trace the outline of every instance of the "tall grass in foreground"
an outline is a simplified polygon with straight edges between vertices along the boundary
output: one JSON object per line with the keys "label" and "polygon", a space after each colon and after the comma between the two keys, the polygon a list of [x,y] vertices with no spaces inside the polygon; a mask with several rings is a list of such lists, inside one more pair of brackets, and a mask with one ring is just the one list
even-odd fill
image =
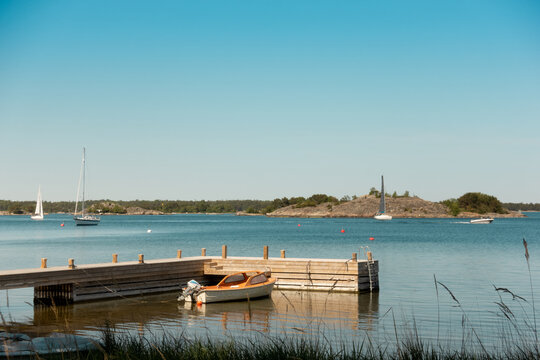
{"label": "tall grass in foreground", "polygon": [[[439,324],[437,328],[436,342],[425,340],[419,335],[415,319],[406,330],[398,330],[392,308],[386,312],[392,312],[394,331],[392,338],[376,342],[367,333],[363,340],[353,343],[349,343],[333,341],[326,337],[323,330],[315,337],[275,337],[259,334],[225,340],[218,340],[210,338],[192,338],[185,333],[175,336],[166,333],[158,337],[145,337],[118,332],[106,324],[101,334],[102,337],[97,350],[56,354],[30,356],[35,359],[88,360],[98,359],[163,360],[167,359],[222,360],[270,360],[274,359],[307,360],[347,360],[418,359],[435,360],[470,359],[517,360],[540,359],[540,352],[535,311],[534,296],[527,244],[524,238],[523,242],[531,287],[530,301],[506,288],[493,286],[499,300],[495,302],[497,309],[497,315],[502,319],[499,338],[499,347],[486,347],[461,303],[448,286],[434,278],[437,301],[439,303],[439,286],[445,289],[462,316],[462,336],[461,347],[457,349],[450,344],[441,345]],[[440,321],[438,303],[437,311],[438,325]],[[528,311],[532,307],[532,315]]]}
{"label": "tall grass in foreground", "polygon": [[243,360],[270,360],[274,359],[307,360],[346,360],[359,359],[363,360],[398,359],[443,359],[447,360],[456,359],[518,359],[539,359],[540,355],[536,349],[529,347],[518,346],[503,352],[489,353],[484,351],[452,350],[432,346],[424,342],[413,332],[401,340],[397,351],[395,346],[391,346],[395,350],[389,350],[390,346],[384,344],[376,345],[367,340],[355,346],[347,348],[324,341],[295,338],[290,339],[254,337],[246,339],[219,341],[208,339],[189,339],[182,336],[173,338],[165,335],[158,340],[141,337],[115,334],[113,330],[107,329],[103,331],[102,348],[84,353],[58,354],[36,356],[35,359],[71,359],[84,360],[103,359],[162,360],[166,359],[191,360],[214,360],[218,359]]}

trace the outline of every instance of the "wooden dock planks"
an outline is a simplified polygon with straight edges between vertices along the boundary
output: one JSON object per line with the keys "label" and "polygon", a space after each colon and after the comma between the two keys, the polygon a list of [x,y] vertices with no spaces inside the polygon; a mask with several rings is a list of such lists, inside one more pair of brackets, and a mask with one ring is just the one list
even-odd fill
{"label": "wooden dock planks", "polygon": [[223,276],[234,272],[254,270],[264,270],[271,271],[273,277],[277,279],[276,288],[288,289],[318,291],[357,292],[375,290],[379,289],[378,274],[378,261],[343,259],[268,258],[252,257],[226,257],[226,248],[223,256],[201,256],[185,258],[179,258],[123,262],[80,265],[74,267],[66,266],[18,270],[0,271],[0,289],[8,289],[24,287],[34,287],[35,301],[43,301],[48,298],[75,302],[162,292],[177,291],[192,278],[204,284],[207,277]]}

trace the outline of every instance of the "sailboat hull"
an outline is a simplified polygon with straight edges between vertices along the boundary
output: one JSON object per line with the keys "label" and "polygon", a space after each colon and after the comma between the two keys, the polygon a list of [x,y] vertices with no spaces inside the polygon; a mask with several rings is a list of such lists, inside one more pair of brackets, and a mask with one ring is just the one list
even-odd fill
{"label": "sailboat hull", "polygon": [[44,216],[42,215],[35,215],[31,216],[31,219],[34,220],[43,220],[44,218]]}
{"label": "sailboat hull", "polygon": [[83,217],[74,217],[74,219],[76,226],[87,226],[98,225],[100,221],[100,218],[91,216],[85,216]]}
{"label": "sailboat hull", "polygon": [[379,214],[374,216],[374,219],[379,220],[392,220],[392,216],[385,214]]}

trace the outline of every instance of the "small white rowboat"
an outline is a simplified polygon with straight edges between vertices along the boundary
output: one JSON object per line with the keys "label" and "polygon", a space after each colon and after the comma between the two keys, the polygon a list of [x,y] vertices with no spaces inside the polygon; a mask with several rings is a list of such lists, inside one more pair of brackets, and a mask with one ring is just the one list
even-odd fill
{"label": "small white rowboat", "polygon": [[209,303],[239,300],[247,300],[269,296],[271,293],[276,279],[268,277],[264,272],[257,271],[251,272],[240,272],[231,274],[223,278],[217,285],[211,286],[205,286],[201,287],[196,281],[192,280],[188,283],[188,286],[178,298],[179,301]]}

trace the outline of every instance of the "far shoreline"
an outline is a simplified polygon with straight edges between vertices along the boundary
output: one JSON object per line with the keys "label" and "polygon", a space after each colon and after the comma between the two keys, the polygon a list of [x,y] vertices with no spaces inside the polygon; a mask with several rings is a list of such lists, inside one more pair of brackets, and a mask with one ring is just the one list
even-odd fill
{"label": "far shoreline", "polygon": [[[139,214],[135,213],[131,214],[116,214],[112,213],[100,214],[94,214],[101,217],[104,216],[156,216],[179,215],[214,215],[235,216],[256,217],[279,218],[314,219],[370,219],[374,216],[357,216],[353,215],[347,216],[305,216],[283,215],[275,215],[252,213],[237,212],[217,213],[206,213],[200,212],[198,213],[171,213],[149,214]],[[411,217],[393,215],[393,219],[455,219],[459,220],[486,217],[490,217],[496,219],[512,219],[527,218],[526,213],[540,213],[540,211],[525,211],[520,214],[469,214],[454,216],[450,215],[446,216],[409,216]],[[7,213],[0,211],[0,216],[11,216],[30,217],[32,213],[24,214],[17,214]],[[57,213],[45,213],[44,216],[53,215],[73,215],[70,213],[59,212]]]}

